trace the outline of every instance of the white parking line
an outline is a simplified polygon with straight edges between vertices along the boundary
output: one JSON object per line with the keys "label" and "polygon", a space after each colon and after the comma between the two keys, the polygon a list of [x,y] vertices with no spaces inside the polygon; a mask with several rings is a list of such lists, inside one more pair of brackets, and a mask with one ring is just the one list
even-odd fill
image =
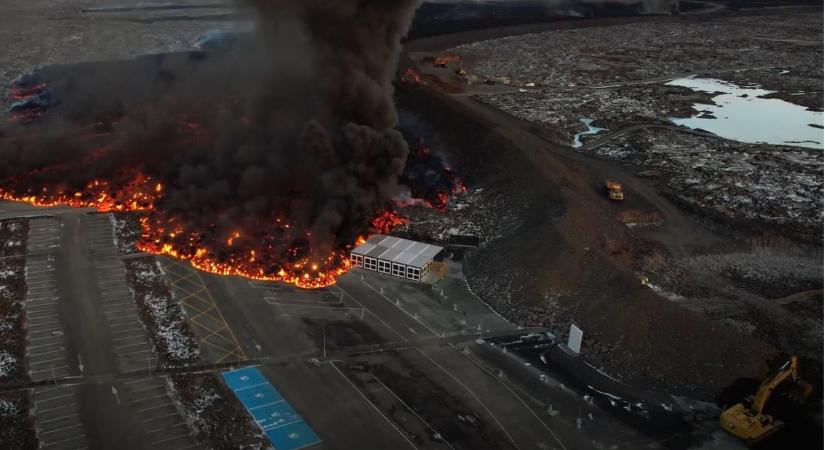
{"label": "white parking line", "polygon": [[161,384],[162,385],[155,385],[138,389],[131,390],[131,394],[135,394],[139,392],[143,392],[152,389],[164,388],[165,391],[165,386]]}
{"label": "white parking line", "polygon": [[[65,398],[73,397],[75,393],[69,393],[69,394],[53,397],[47,399],[37,400],[35,401],[36,405],[38,405],[42,403],[49,402]],[[40,412],[50,411],[56,409],[60,409],[56,407],[49,410],[45,410]]]}
{"label": "white parking line", "polygon": [[164,407],[170,407],[174,408],[172,404],[173,403],[167,403],[163,404],[147,408],[137,410],[140,413],[157,409]]}
{"label": "white parking line", "polygon": [[138,338],[143,338],[145,337],[144,333],[139,333],[141,334],[138,334],[127,336],[116,338],[112,340],[114,341],[118,341],[131,339]]}
{"label": "white parking line", "polygon": [[405,337],[392,327],[380,317],[376,314],[367,308],[352,295],[348,292],[339,287],[350,299],[364,309],[368,313],[372,316],[388,329],[398,336],[402,341],[406,342],[407,338]]}
{"label": "white parking line", "polygon": [[330,364],[345,380],[349,385],[353,387],[358,394],[390,425],[403,437],[412,448],[417,449],[416,445],[409,439],[407,435],[398,428],[376,405],[370,401],[358,387],[342,372],[338,368],[334,363],[335,362],[330,362]]}
{"label": "white parking line", "polygon": [[63,369],[68,369],[68,366],[64,365],[65,366],[60,366],[51,368],[38,370],[34,371],[30,371],[31,374],[43,372],[50,371],[54,370],[55,371]]}
{"label": "white parking line", "polygon": [[29,350],[56,345],[62,343],[60,342],[55,342],[57,343],[39,344],[35,346],[28,346]]}
{"label": "white parking line", "polygon": [[27,314],[31,314],[55,311],[57,310],[57,306],[54,305],[55,301],[51,303],[44,304],[30,305],[27,309]]}
{"label": "white parking line", "polygon": [[38,328],[49,327],[55,330],[54,325],[60,324],[61,320],[53,320],[49,321],[40,319],[39,321],[38,319],[32,320],[30,318],[27,329],[31,330],[34,328]]}
{"label": "white parking line", "polygon": [[137,354],[141,354],[151,352],[151,349],[147,349],[143,350],[134,352],[118,354],[118,356],[119,356],[123,357]]}
{"label": "white parking line", "polygon": [[27,283],[30,282],[44,282],[48,281],[52,282],[56,282],[53,272],[49,271],[51,272],[46,272],[33,274],[29,271],[26,275],[26,279]]}
{"label": "white parking line", "polygon": [[504,386],[541,424],[555,439],[558,442],[562,449],[566,450],[566,446],[562,442],[556,434],[533,410],[516,392],[499,377],[495,375],[483,365],[468,355],[463,353],[452,344],[450,344],[456,351],[471,361],[475,365],[480,368],[490,376]]}
{"label": "white parking line", "polygon": [[32,357],[36,356],[40,356],[48,354],[56,353],[60,352],[64,352],[65,350],[61,348],[61,349],[45,352],[34,353],[30,352],[30,356]]}
{"label": "white parking line", "polygon": [[146,423],[166,418],[176,416],[180,416],[176,413],[166,415],[153,417],[146,419],[141,420],[142,423]]}
{"label": "white parking line", "polygon": [[128,303],[124,305],[104,305],[103,309],[107,313],[114,313],[128,311],[136,311],[136,306],[132,303]]}
{"label": "white parking line", "polygon": [[158,398],[167,397],[169,396],[164,392],[163,394],[155,395],[156,396],[145,397],[133,400],[132,403],[137,403],[141,402]]}
{"label": "white parking line", "polygon": [[138,319],[137,315],[137,311],[133,308],[129,309],[123,309],[115,311],[104,311],[104,314],[107,319],[117,319],[125,317],[132,317]]}
{"label": "white parking line", "polygon": [[32,296],[27,296],[27,301],[34,301],[50,299],[59,299],[59,296],[55,295],[48,295],[46,296],[36,296],[38,297]]}
{"label": "white parking line", "polygon": [[79,413],[75,413],[69,415],[47,420],[45,421],[39,421],[40,425],[41,425],[62,420],[73,417],[75,417],[79,416]]}
{"label": "white parking line", "polygon": [[47,328],[42,330],[36,331],[29,331],[29,337],[36,336],[45,336],[43,335],[52,336],[60,336],[63,334],[59,330],[59,328]]}
{"label": "white parking line", "polygon": [[26,271],[26,276],[28,277],[32,275],[40,275],[49,274],[46,276],[52,276],[56,271],[53,266],[47,266],[42,268],[38,267],[35,269],[30,265]]}
{"label": "white parking line", "polygon": [[139,319],[136,315],[127,315],[111,317],[107,317],[107,321],[111,324],[121,324],[130,322],[134,322],[139,323]]}
{"label": "white parking line", "polygon": [[450,372],[419,348],[415,349],[441,370],[465,389],[483,408],[496,423],[513,445],[516,445],[515,441],[496,417],[482,401],[477,394]]}
{"label": "white parking line", "polygon": [[127,290],[121,290],[123,291],[111,292],[101,292],[101,300],[105,303],[116,301],[121,301],[132,300],[132,294]]}
{"label": "white parking line", "polygon": [[178,439],[185,437],[190,437],[189,433],[185,433],[187,434],[184,434],[161,440],[152,442],[152,444],[158,444]]}
{"label": "white parking line", "polygon": [[86,436],[85,434],[81,434],[75,436],[71,438],[64,439],[59,441],[49,442],[44,442],[42,446],[47,447],[67,442],[74,441],[81,438],[85,438]]}
{"label": "white parking line", "polygon": [[130,301],[119,303],[111,303],[105,300],[104,301],[104,309],[108,307],[112,307],[125,306],[129,305],[130,306],[134,306],[134,302]]}
{"label": "white parking line", "polygon": [[47,359],[49,360],[39,361],[31,361],[31,365],[37,365],[41,364],[48,363],[60,360],[65,360],[65,357],[59,357],[61,358]]}
{"label": "white parking line", "polygon": [[55,296],[53,297],[45,297],[41,299],[27,299],[26,304],[33,306],[38,306],[44,304],[53,304],[57,303],[61,298]]}
{"label": "white parking line", "polygon": [[42,415],[48,412],[54,411],[76,406],[76,403],[71,403],[69,404],[63,405],[52,408],[42,410],[38,410],[38,414]]}
{"label": "white parking line", "polygon": [[80,423],[73,425],[56,429],[52,430],[45,431],[41,431],[42,436],[43,435],[50,434],[70,429],[81,427],[83,425]]}
{"label": "white parking line", "polygon": [[128,344],[124,345],[116,346],[113,348],[116,350],[124,348],[139,346],[148,345],[145,341],[143,341],[141,342],[132,344]]}
{"label": "white parking line", "polygon": [[30,320],[51,319],[55,319],[57,318],[57,314],[49,314],[33,316],[31,314],[27,314],[27,318]]}
{"label": "white parking line", "polygon": [[32,305],[27,308],[27,315],[32,314],[52,312],[58,312],[58,307],[53,304],[39,304],[37,305]]}
{"label": "white parking line", "polygon": [[54,287],[51,287],[47,288],[32,288],[28,289],[27,294],[38,295],[49,295],[54,296],[57,292],[57,291]]}
{"label": "white parking line", "polygon": [[160,432],[166,430],[179,427],[182,426],[186,427],[187,426],[183,422],[179,422],[179,423],[172,425],[155,429],[147,431],[147,434],[152,434]]}

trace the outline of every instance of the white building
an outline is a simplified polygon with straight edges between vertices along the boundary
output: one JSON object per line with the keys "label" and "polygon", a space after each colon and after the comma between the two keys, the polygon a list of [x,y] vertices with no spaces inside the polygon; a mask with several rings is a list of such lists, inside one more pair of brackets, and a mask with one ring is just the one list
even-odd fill
{"label": "white building", "polygon": [[444,248],[437,246],[385,235],[373,235],[364,243],[351,251],[351,261],[354,266],[413,280],[420,281],[427,274],[430,269],[433,258]]}

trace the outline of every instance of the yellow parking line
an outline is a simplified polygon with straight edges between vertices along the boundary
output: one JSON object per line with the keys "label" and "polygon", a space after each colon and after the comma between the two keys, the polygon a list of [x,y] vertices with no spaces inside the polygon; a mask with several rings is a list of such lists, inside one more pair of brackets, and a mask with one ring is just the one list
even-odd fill
{"label": "yellow parking line", "polygon": [[[179,304],[196,313],[190,317],[190,323],[207,333],[200,342],[220,351],[218,362],[225,360],[231,356],[241,359],[246,359],[246,355],[229,325],[222,314],[210,292],[206,287],[200,272],[187,264],[174,260],[166,259],[165,270],[174,289],[184,296],[178,298]],[[202,321],[206,316],[213,322],[217,323],[216,327],[206,326]],[[195,286],[194,291],[180,286],[183,280]],[[227,344],[230,348],[225,348],[221,345],[215,344],[214,340]],[[197,308],[192,302],[199,302]]]}

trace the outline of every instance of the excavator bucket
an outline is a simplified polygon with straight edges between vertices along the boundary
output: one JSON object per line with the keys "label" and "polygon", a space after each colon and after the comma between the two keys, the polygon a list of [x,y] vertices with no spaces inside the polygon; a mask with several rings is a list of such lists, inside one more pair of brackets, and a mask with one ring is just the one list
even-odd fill
{"label": "excavator bucket", "polygon": [[808,398],[812,392],[813,386],[805,381],[800,379],[797,379],[794,384],[790,385],[787,389],[783,390],[782,395],[800,404],[804,403]]}

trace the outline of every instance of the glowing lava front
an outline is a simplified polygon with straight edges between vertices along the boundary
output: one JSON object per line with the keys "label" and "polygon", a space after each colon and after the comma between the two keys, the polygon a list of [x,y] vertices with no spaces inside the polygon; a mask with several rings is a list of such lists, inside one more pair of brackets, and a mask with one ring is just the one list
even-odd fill
{"label": "glowing lava front", "polygon": [[[308,232],[295,244],[295,228],[277,218],[267,226],[253,227],[264,231],[256,236],[244,236],[239,230],[222,239],[210,235],[210,230],[191,231],[178,220],[154,208],[164,194],[164,185],[147,176],[139,175],[121,184],[99,180],[88,183],[83,190],[75,191],[62,188],[44,188],[39,192],[26,192],[17,196],[0,186],[0,199],[23,202],[42,207],[68,206],[74,208],[93,208],[101,212],[140,212],[141,239],[136,243],[136,248],[144,252],[187,260],[196,268],[214,274],[240,276],[257,280],[285,282],[304,288],[321,288],[332,284],[351,268],[348,251],[365,238],[360,236],[356,242],[341,249],[333,249],[307,254],[308,243],[312,236]],[[389,233],[394,227],[407,222],[393,213],[385,210],[373,222],[377,232]]]}

